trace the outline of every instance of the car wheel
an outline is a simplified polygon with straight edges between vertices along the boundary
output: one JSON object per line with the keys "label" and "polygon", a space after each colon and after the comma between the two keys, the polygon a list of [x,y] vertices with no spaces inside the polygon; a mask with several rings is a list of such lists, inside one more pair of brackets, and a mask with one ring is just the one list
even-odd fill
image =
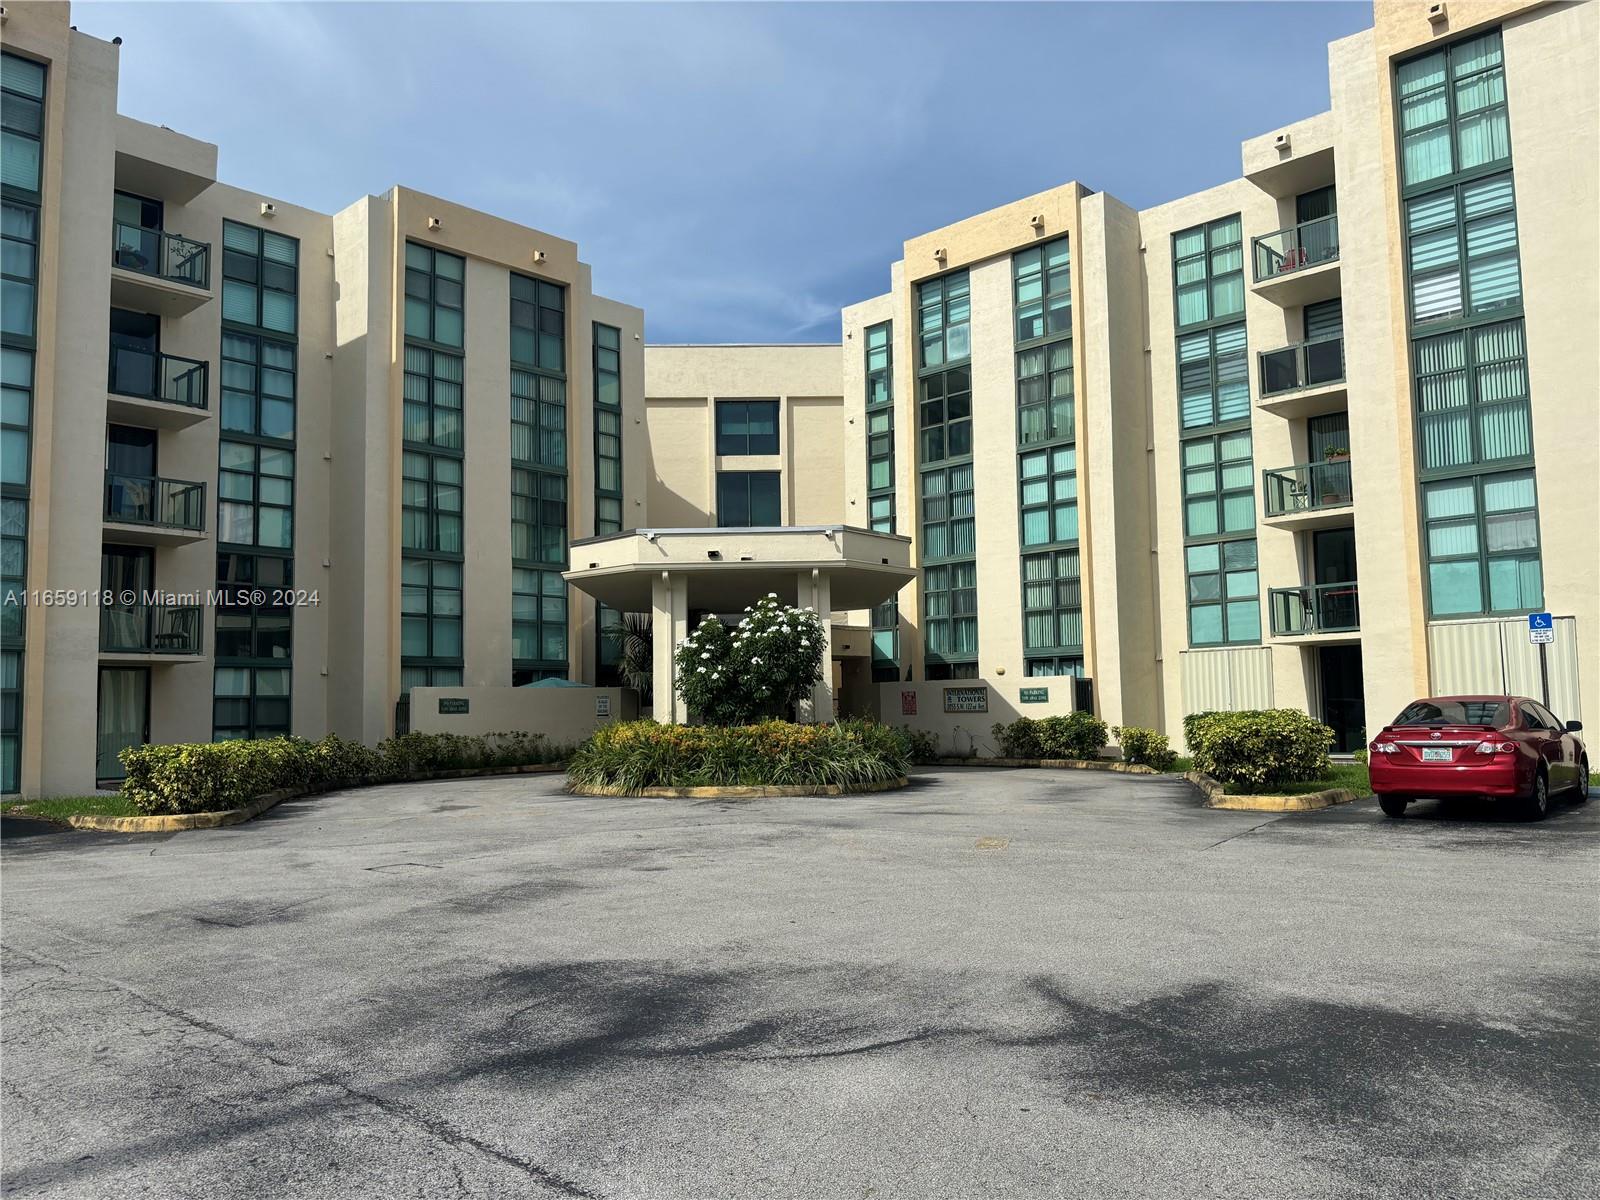
{"label": "car wheel", "polygon": [[1583,758],[1579,764],[1579,774],[1577,786],[1574,790],[1574,801],[1579,804],[1585,803],[1589,799],[1591,783],[1590,778],[1590,767],[1587,760]]}
{"label": "car wheel", "polygon": [[1541,820],[1548,814],[1550,805],[1548,779],[1544,770],[1540,769],[1536,773],[1532,788],[1524,800],[1524,817],[1531,821]]}
{"label": "car wheel", "polygon": [[1404,817],[1409,803],[1406,799],[1389,795],[1378,795],[1378,801],[1382,810],[1387,817],[1398,818]]}

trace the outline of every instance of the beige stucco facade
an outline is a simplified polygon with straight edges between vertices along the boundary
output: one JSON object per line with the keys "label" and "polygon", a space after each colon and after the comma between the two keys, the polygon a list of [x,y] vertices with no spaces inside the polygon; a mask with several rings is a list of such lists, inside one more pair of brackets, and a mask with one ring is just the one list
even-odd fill
{"label": "beige stucco facade", "polygon": [[[379,739],[394,730],[417,658],[406,649],[409,537],[405,379],[408,244],[460,257],[461,377],[459,543],[437,556],[459,567],[459,618],[459,650],[428,683],[480,697],[535,673],[610,685],[596,598],[580,586],[531,598],[519,580],[584,569],[587,561],[513,558],[520,460],[513,461],[512,279],[538,279],[561,289],[561,463],[538,468],[561,477],[561,550],[599,534],[598,429],[616,429],[622,530],[716,529],[719,475],[731,471],[776,478],[778,525],[849,531],[873,528],[868,441],[868,331],[889,324],[892,527],[912,568],[888,623],[795,568],[793,590],[832,614],[834,673],[815,699],[894,717],[907,691],[940,716],[922,723],[985,753],[987,730],[931,701],[945,687],[989,687],[995,712],[1094,709],[1111,723],[1159,727],[1179,741],[1183,715],[1200,709],[1289,705],[1344,724],[1347,741],[1428,691],[1543,688],[1521,610],[1431,615],[1426,522],[1406,250],[1395,85],[1396,63],[1497,28],[1503,55],[1532,452],[1513,466],[1536,472],[1541,604],[1558,619],[1546,666],[1558,716],[1600,721],[1600,364],[1596,361],[1600,105],[1600,4],[1380,0],[1372,28],[1328,47],[1329,111],[1279,127],[1262,97],[1263,133],[1243,143],[1236,179],[1143,210],[1074,182],[905,239],[879,294],[843,308],[838,340],[824,345],[648,346],[642,310],[595,294],[578,245],[402,186],[324,214],[219,182],[215,146],[116,114],[118,47],[70,30],[65,4],[10,4],[1,37],[6,52],[45,65],[39,186],[35,333],[6,347],[32,359],[27,478],[4,478],[8,536],[24,548],[25,576],[5,582],[29,601],[6,625],[6,783],[32,795],[87,791],[104,775],[106,671],[146,687],[142,736],[158,741],[209,740],[224,671],[210,606],[199,644],[107,648],[99,606],[48,600],[98,589],[108,546],[148,545],[155,590],[199,596],[218,584],[223,393],[222,341],[242,327],[224,312],[224,221],[296,241],[293,542],[268,552],[292,562],[294,605],[286,710],[293,733]],[[1208,430],[1185,425],[1177,346],[1200,325],[1177,323],[1174,235],[1238,216],[1248,408],[1225,427],[1248,434],[1252,545],[1259,635],[1217,644],[1193,637],[1189,552],[1199,539],[1186,523],[1185,445]],[[972,446],[950,460],[971,465],[975,648],[929,677],[920,397],[919,288],[965,275]],[[1070,249],[1070,380],[1074,457],[1075,537],[1024,546],[1015,256],[1065,238]],[[110,428],[150,430],[156,475],[206,488],[202,525],[107,520],[107,441]],[[159,353],[208,367],[203,407],[107,390],[113,310],[159,318]],[[109,239],[119,192],[160,202],[161,227],[209,248],[209,277],[199,286],[115,261]],[[1069,548],[1078,557],[1070,586],[1081,644],[1034,647],[1025,615],[1024,555]],[[1338,299],[1339,378],[1264,393],[1265,361],[1308,339],[1308,306]],[[1257,277],[1255,261],[1322,187],[1336,199],[1337,251]],[[719,454],[718,403],[756,400],[776,404],[776,453]],[[1298,487],[1288,508],[1265,476],[1308,466],[1332,437],[1348,440],[1347,496]],[[1349,531],[1343,602],[1360,618],[1302,627],[1339,531]],[[678,631],[695,608],[691,590],[658,576],[634,601]],[[597,413],[599,327],[616,331],[615,407]],[[529,604],[559,655],[525,652]],[[1019,707],[1023,688],[1050,695],[1046,707]],[[1029,680],[1066,669],[1080,680]]]}

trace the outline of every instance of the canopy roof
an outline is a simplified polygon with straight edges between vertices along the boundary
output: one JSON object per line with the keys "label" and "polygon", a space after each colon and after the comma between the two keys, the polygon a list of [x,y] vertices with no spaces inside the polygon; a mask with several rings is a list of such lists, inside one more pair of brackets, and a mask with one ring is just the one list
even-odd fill
{"label": "canopy roof", "polygon": [[869,609],[892,597],[918,574],[910,564],[909,538],[839,525],[734,528],[642,529],[572,542],[566,581],[614,610],[636,612],[652,609],[652,582],[664,572],[686,581],[690,608],[735,613],[770,592],[795,603],[800,576],[819,570],[828,576],[832,610]]}

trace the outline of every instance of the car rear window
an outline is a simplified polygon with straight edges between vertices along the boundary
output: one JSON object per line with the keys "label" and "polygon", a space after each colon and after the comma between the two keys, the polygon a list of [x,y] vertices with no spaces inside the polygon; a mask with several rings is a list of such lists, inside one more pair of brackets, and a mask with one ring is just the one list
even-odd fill
{"label": "car rear window", "polygon": [[1486,700],[1481,701],[1439,700],[1414,701],[1396,717],[1392,724],[1397,726],[1410,725],[1469,725],[1501,728],[1509,720],[1509,705],[1506,701]]}

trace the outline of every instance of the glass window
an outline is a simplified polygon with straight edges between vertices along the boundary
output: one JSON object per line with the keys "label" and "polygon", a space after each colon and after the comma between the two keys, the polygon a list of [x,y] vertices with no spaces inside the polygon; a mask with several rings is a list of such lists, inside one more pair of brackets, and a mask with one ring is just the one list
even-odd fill
{"label": "glass window", "polygon": [[405,252],[405,337],[431,342],[444,347],[459,349],[464,345],[464,288],[465,260],[459,256],[413,242],[407,242]]}
{"label": "glass window", "polygon": [[402,503],[402,548],[461,556],[463,551],[462,526],[464,475],[461,458],[409,450],[403,452]]}
{"label": "glass window", "polygon": [[1403,183],[1409,188],[1461,172],[1485,168],[1509,159],[1511,153],[1500,30],[1493,30],[1400,64],[1396,72],[1401,131]]}
{"label": "glass window", "polygon": [[565,566],[567,555],[567,478],[564,474],[538,471],[513,467],[512,474],[512,555],[514,561],[529,564],[549,564]]}
{"label": "glass window", "polygon": [[892,597],[871,610],[871,670],[873,682],[895,682],[899,680],[899,614],[897,598]]}
{"label": "glass window", "polygon": [[1044,338],[1071,335],[1070,255],[1067,237],[1062,238],[1019,252],[1013,256],[1014,301],[1016,318],[1015,340],[1018,345]]}
{"label": "glass window", "polygon": [[1020,483],[1021,539],[1023,546],[1030,547],[1077,541],[1079,535],[1075,446],[1067,445],[1023,454],[1019,460]]}
{"label": "glass window", "polygon": [[224,329],[221,341],[221,421],[224,432],[256,436],[293,442],[295,435],[296,381],[296,351],[294,345]]}
{"label": "glass window", "polygon": [[403,439],[407,444],[428,448],[460,451],[463,447],[463,401],[464,359],[459,356],[408,344],[404,348],[403,407]]}
{"label": "glass window", "polygon": [[567,587],[558,570],[539,570],[519,567],[513,569],[512,622],[514,668],[535,668],[544,672],[565,672],[568,665],[567,619],[568,615]]}
{"label": "glass window", "polygon": [[781,525],[780,472],[750,472],[724,471],[717,474],[717,523],[719,527],[773,527]]}
{"label": "glass window", "polygon": [[[460,660],[462,655],[463,568],[461,563],[447,560],[406,557],[402,559],[402,591],[401,606],[403,666],[412,665],[410,660],[431,659]],[[459,684],[459,674],[453,682]]]}
{"label": "glass window", "polygon": [[1184,429],[1249,420],[1250,411],[1249,384],[1245,325],[1237,324],[1179,336],[1177,346],[1181,422]]}
{"label": "glass window", "polygon": [[1079,550],[1065,549],[1052,552],[1024,555],[1022,559],[1024,630],[1025,651],[1067,649],[1081,651],[1083,643],[1082,604]]}
{"label": "glass window", "polygon": [[934,664],[976,659],[978,644],[975,561],[934,564],[925,568],[923,594],[926,672],[931,679]]}
{"label": "glass window", "polygon": [[919,428],[923,463],[969,457],[972,452],[972,399],[970,367],[963,366],[924,375],[918,381],[919,407]]}
{"label": "glass window", "polygon": [[1254,488],[1251,435],[1247,428],[1228,433],[1185,440],[1182,445],[1183,481],[1186,538],[1204,538],[1224,534],[1248,533],[1255,528]]}
{"label": "glass window", "polygon": [[1256,543],[1253,538],[1190,545],[1185,547],[1186,579],[1190,646],[1200,646],[1260,642],[1261,628]]}
{"label": "glass window", "polygon": [[293,503],[295,454],[292,449],[227,440],[219,442],[218,503],[218,541],[225,544],[285,549],[293,547]]}
{"label": "glass window", "polygon": [[894,489],[895,466],[892,355],[892,323],[886,322],[866,328],[865,334],[867,457],[867,474],[869,527],[876,531],[893,532],[895,528]]}
{"label": "glass window", "polygon": [[925,561],[972,557],[975,553],[975,519],[974,474],[971,464],[925,470],[921,475],[922,525],[922,556]]}
{"label": "glass window", "polygon": [[595,523],[596,535],[620,532],[623,527],[621,374],[620,359],[621,330],[597,323],[593,327],[594,349]]}
{"label": "glass window", "polygon": [[1533,471],[1525,470],[1444,480],[1422,485],[1430,615],[1444,617],[1537,611],[1543,604],[1537,501]]}
{"label": "glass window", "polygon": [[779,402],[775,400],[717,400],[715,409],[716,429],[716,454],[721,455],[771,455],[779,453]]}
{"label": "glass window", "polygon": [[292,337],[297,331],[298,240],[273,232],[227,220],[223,225],[222,314],[225,321]]}
{"label": "glass window", "polygon": [[565,289],[562,285],[513,273],[510,277],[510,326],[511,360],[514,365],[565,375]]}
{"label": "glass window", "polygon": [[1414,324],[1486,313],[1521,304],[1521,288],[1515,203],[1510,172],[1449,188],[1408,201],[1405,206],[1410,302]]}
{"label": "glass window", "polygon": [[970,358],[970,287],[968,271],[962,270],[918,284],[918,304],[920,367],[926,369],[962,362]]}
{"label": "glass window", "polygon": [[1414,343],[1414,369],[1421,468],[1425,473],[1472,465],[1532,459],[1531,420],[1523,320],[1519,319],[1419,338]]}
{"label": "glass window", "polygon": [[1244,313],[1244,261],[1241,217],[1235,214],[1173,234],[1173,257],[1176,323],[1181,327],[1235,318]]}

